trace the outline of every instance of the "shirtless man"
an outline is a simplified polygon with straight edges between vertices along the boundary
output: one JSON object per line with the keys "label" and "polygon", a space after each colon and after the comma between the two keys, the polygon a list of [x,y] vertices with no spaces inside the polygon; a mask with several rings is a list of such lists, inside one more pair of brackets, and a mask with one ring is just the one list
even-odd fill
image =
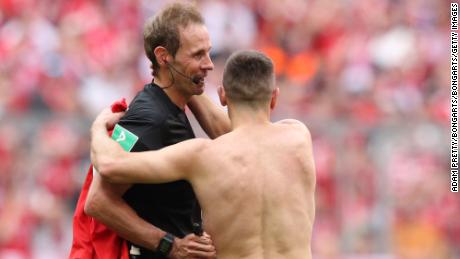
{"label": "shirtless man", "polygon": [[270,123],[270,111],[274,108],[279,89],[275,87],[272,61],[261,53],[254,51],[242,51],[232,55],[224,66],[223,87],[218,88],[221,103],[227,106],[232,125],[232,131],[213,140],[199,139],[188,140],[156,151],[129,153],[123,151],[118,144],[107,136],[106,127],[113,126],[121,115],[106,110],[99,115],[92,127],[92,146],[91,155],[93,163],[101,175],[109,181],[119,183],[162,183],[184,179],[190,182],[203,209],[204,228],[212,237],[219,258],[277,258],[311,258],[311,235],[315,212],[314,192],[315,188],[315,170],[310,133],[305,125],[295,120],[285,120],[274,123]]}

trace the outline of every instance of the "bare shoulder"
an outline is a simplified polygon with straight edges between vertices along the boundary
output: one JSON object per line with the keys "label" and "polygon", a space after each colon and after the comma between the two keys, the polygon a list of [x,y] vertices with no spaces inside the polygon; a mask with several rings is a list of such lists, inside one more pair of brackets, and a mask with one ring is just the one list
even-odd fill
{"label": "bare shoulder", "polygon": [[310,136],[310,132],[307,126],[302,122],[298,120],[292,119],[284,119],[277,122],[275,123],[277,124],[288,125],[292,127],[294,129],[304,133]]}
{"label": "bare shoulder", "polygon": [[212,140],[201,138],[195,138],[187,140],[181,142],[152,152],[156,152],[158,158],[161,158],[162,161],[170,161],[169,165],[170,164],[174,164],[180,170],[184,170],[188,168],[192,167],[199,161],[203,158],[203,151],[209,148]]}
{"label": "bare shoulder", "polygon": [[212,140],[201,138],[196,138],[187,140],[174,144],[153,152],[161,153],[163,156],[170,157],[178,160],[176,161],[183,161],[184,164],[188,164],[192,160],[199,158],[202,153],[202,151],[206,149],[211,144]]}
{"label": "bare shoulder", "polygon": [[300,126],[306,127],[305,124],[298,120],[294,119],[285,119],[281,120],[275,123],[280,124],[284,124]]}
{"label": "bare shoulder", "polygon": [[196,138],[188,140],[187,140],[180,143],[176,145],[182,149],[186,149],[183,151],[192,151],[196,153],[201,151],[207,148],[212,142],[212,140],[203,138]]}

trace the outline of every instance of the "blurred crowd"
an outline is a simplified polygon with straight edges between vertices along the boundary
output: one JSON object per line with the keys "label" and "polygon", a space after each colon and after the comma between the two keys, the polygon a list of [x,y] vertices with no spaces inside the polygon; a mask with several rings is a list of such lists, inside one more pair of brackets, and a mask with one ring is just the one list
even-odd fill
{"label": "blurred crowd", "polygon": [[[312,244],[314,259],[354,258],[384,259],[401,258],[428,259],[460,258],[460,195],[450,192],[448,136],[450,109],[449,43],[450,4],[443,0],[283,0],[196,0],[206,20],[213,46],[212,53],[215,69],[207,78],[207,93],[217,101],[216,88],[221,82],[223,64],[230,53],[237,49],[254,48],[263,51],[274,60],[281,96],[272,120],[290,117],[303,121],[312,133],[317,172],[316,215]],[[0,0],[0,259],[51,258],[66,258],[70,247],[72,215],[89,162],[89,128],[94,115],[115,100],[125,96],[129,101],[151,78],[148,61],[143,52],[142,30],[144,21],[169,1],[131,0]],[[198,136],[205,137],[196,122],[192,122]]]}

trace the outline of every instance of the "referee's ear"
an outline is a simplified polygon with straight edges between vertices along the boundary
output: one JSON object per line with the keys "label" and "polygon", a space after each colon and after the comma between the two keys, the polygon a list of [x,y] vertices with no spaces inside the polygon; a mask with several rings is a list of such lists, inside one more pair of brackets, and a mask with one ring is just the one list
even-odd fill
{"label": "referee's ear", "polygon": [[160,66],[161,67],[166,65],[167,64],[168,52],[165,48],[161,46],[157,46],[154,50],[154,54],[157,62]]}

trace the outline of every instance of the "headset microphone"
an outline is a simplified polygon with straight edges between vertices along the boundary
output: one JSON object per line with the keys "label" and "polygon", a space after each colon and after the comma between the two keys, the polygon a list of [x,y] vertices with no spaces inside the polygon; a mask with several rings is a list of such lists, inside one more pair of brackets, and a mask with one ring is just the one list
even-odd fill
{"label": "headset microphone", "polygon": [[179,71],[173,66],[166,61],[168,60],[164,60],[164,62],[169,66],[167,67],[171,68],[177,73],[185,78],[189,79],[192,83],[197,84],[199,84],[201,80],[200,77],[196,76],[190,77]]}

